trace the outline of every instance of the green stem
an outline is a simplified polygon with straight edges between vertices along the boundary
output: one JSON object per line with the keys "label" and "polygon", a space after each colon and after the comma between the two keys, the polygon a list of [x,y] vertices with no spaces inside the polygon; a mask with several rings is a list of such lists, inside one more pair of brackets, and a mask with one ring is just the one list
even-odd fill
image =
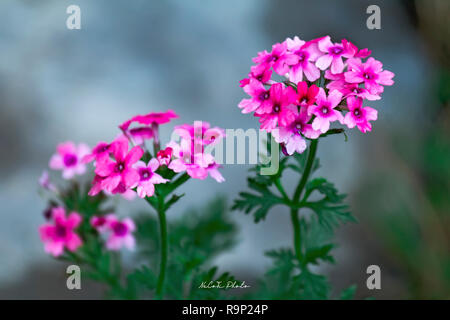
{"label": "green stem", "polygon": [[292,201],[291,214],[291,218],[294,231],[294,247],[296,256],[300,264],[302,265],[302,249],[300,229],[300,222],[298,214],[299,212],[299,200],[301,195],[310,175],[315,158],[318,143],[318,139],[316,139],[311,142],[305,167],[302,177],[295,191]]}
{"label": "green stem", "polygon": [[160,267],[156,290],[156,296],[159,300],[163,298],[163,292],[165,276],[167,261],[168,246],[167,225],[165,211],[161,203],[158,209],[158,214],[160,229],[160,234],[161,254]]}

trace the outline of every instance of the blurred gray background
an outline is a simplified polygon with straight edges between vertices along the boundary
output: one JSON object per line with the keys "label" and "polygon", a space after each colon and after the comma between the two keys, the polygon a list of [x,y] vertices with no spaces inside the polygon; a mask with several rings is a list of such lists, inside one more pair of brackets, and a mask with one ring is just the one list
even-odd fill
{"label": "blurred gray background", "polygon": [[[428,97],[438,68],[416,28],[409,1],[346,0],[342,1],[303,1],[237,0],[219,1],[71,0],[47,1],[3,0],[0,5],[0,146],[2,151],[0,161],[0,298],[101,298],[101,289],[89,285],[80,292],[69,292],[65,287],[65,266],[46,256],[36,230],[44,221],[42,214],[46,202],[37,194],[37,181],[57,143],[68,140],[93,144],[101,140],[111,140],[118,132],[117,125],[135,114],[174,109],[181,117],[163,128],[162,137],[167,139],[174,124],[203,120],[224,128],[257,128],[257,119],[241,114],[236,105],[245,95],[237,82],[248,74],[253,56],[275,43],[296,35],[305,40],[329,34],[336,41],[346,37],[361,48],[370,48],[374,57],[395,73],[395,86],[386,88],[382,100],[368,104],[379,109],[379,118],[370,134],[363,135],[357,130],[350,131],[348,143],[340,136],[328,138],[318,147],[322,163],[321,175],[326,176],[353,199],[362,179],[384,161],[384,146],[392,130],[408,133],[408,143],[413,144],[425,121],[422,108],[430,106]],[[408,288],[402,280],[402,270],[385,257],[376,235],[364,226],[365,207],[360,206],[353,210],[362,224],[345,227],[340,232],[336,266],[328,267],[323,272],[330,272],[336,291],[357,282],[359,296],[376,295],[382,298],[406,297]],[[233,250],[219,258],[217,262],[223,270],[230,270],[241,278],[262,274],[270,262],[263,255],[263,250],[291,245],[291,227],[287,210],[277,209],[270,213],[266,221],[255,225],[250,217],[237,212],[230,213],[240,226],[239,243]],[[245,187],[248,165],[226,165],[222,172],[227,181],[219,185],[214,180],[190,181],[185,190],[188,196],[173,209],[173,216],[183,211],[183,206],[199,206],[207,199],[224,193],[230,201]],[[375,293],[365,291],[366,266],[379,264],[383,272],[383,291]],[[66,29],[66,7],[71,4],[79,5],[82,13],[82,30]],[[382,30],[366,29],[366,9],[372,3],[381,7]],[[132,206],[121,205],[119,214],[146,206],[145,202],[136,200]],[[286,183],[292,187],[294,180]]]}

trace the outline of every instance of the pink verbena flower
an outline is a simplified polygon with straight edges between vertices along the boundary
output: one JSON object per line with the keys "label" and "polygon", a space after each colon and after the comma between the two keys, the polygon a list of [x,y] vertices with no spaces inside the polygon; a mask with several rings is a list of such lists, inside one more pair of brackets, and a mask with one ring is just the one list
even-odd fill
{"label": "pink verbena flower", "polygon": [[315,81],[320,77],[320,73],[319,69],[315,66],[314,62],[322,55],[318,48],[317,43],[313,42],[307,42],[300,40],[297,36],[292,39],[286,39],[287,47],[290,52],[297,56],[297,60],[294,64],[290,65],[289,76],[289,81],[296,83],[303,80],[303,73],[306,77],[310,82]]}
{"label": "pink verbena flower", "polygon": [[327,98],[325,91],[321,87],[317,96],[317,103],[309,109],[311,114],[316,115],[312,123],[312,128],[315,130],[319,130],[323,133],[327,132],[330,126],[330,122],[338,121],[342,124],[343,118],[342,114],[339,111],[335,109],[342,100],[342,93],[336,90],[331,91]]}
{"label": "pink verbena flower", "polygon": [[56,207],[52,209],[51,216],[53,223],[49,223],[42,225],[39,229],[40,237],[44,244],[45,251],[50,254],[56,257],[62,255],[65,247],[72,252],[76,251],[82,244],[82,240],[73,230],[78,227],[82,219],[78,213],[74,212],[70,213],[68,217],[66,217],[65,209],[61,207]]}
{"label": "pink verbena flower", "polygon": [[166,147],[166,148],[157,152],[157,158],[159,162],[160,165],[169,165],[169,164],[171,160],[173,151],[172,148],[168,147]]}
{"label": "pink verbena flower", "polygon": [[[140,160],[144,152],[139,146],[134,146],[128,153],[128,143],[121,141],[114,145],[113,156],[114,154],[114,161],[109,158],[101,162],[97,162],[95,172],[101,179],[97,177],[97,182],[100,182],[101,188],[113,193],[124,193],[126,190],[135,186],[139,180],[139,175],[133,167],[133,164]],[[97,186],[94,184],[93,188]]]}
{"label": "pink verbena flower", "polygon": [[320,51],[325,53],[316,60],[316,65],[319,69],[324,70],[331,66],[331,73],[341,73],[344,68],[344,63],[342,59],[343,57],[348,58],[352,57],[352,52],[349,52],[348,48],[344,47],[341,43],[332,43],[330,38],[331,37],[327,36],[318,41],[318,47]]}
{"label": "pink verbena flower", "polygon": [[74,176],[84,174],[86,170],[85,164],[82,162],[82,158],[86,155],[90,153],[90,149],[87,145],[82,143],[77,146],[72,142],[68,141],[60,144],[57,147],[57,153],[52,156],[49,162],[49,167],[54,170],[61,170],[63,171],[62,175],[64,179],[70,179]]}
{"label": "pink verbena flower", "polygon": [[320,88],[315,85],[312,85],[308,88],[306,81],[302,81],[304,82],[299,82],[297,85],[297,100],[296,102],[299,106],[308,108],[308,107],[312,105],[316,102],[316,98]]}
{"label": "pink verbena flower", "polygon": [[265,109],[271,105],[270,96],[270,90],[265,88],[263,84],[257,80],[251,79],[248,85],[244,86],[244,91],[252,97],[248,99],[243,99],[237,106],[242,109],[242,113],[249,113],[254,111],[258,109]]}
{"label": "pink verbena flower", "polygon": [[361,59],[352,59],[348,60],[348,70],[345,74],[345,81],[351,83],[364,83],[365,88],[372,94],[378,94],[383,92],[384,90],[383,86],[389,86],[394,84],[394,81],[391,79],[394,77],[394,73],[386,70],[383,71],[383,66],[381,62],[374,59],[375,58],[370,57],[365,63],[361,63]]}
{"label": "pink verbena flower", "polygon": [[361,49],[361,50],[357,48],[358,47],[351,42],[345,39],[343,39],[342,42],[343,47],[345,48],[351,58],[366,58],[371,55],[371,50],[367,49],[369,48]]}
{"label": "pink verbena flower", "polygon": [[126,137],[122,134],[121,133],[114,141],[110,143],[105,142],[101,141],[93,148],[91,153],[83,157],[82,162],[84,163],[88,163],[94,160],[97,161],[102,161],[108,158],[109,156],[113,151],[114,147],[115,144],[120,143],[128,143],[128,141]]}
{"label": "pink verbena flower", "polygon": [[159,162],[156,158],[152,158],[149,162],[147,166],[143,161],[138,161],[135,166],[139,175],[139,179],[136,191],[139,197],[141,198],[150,197],[154,195],[155,189],[154,185],[156,184],[165,183],[169,181],[168,179],[165,179],[155,172],[159,166]]}
{"label": "pink verbena flower", "polygon": [[107,239],[106,244],[107,249],[115,251],[119,250],[123,247],[133,250],[135,246],[135,239],[132,233],[136,230],[135,225],[132,219],[127,218],[120,220],[113,214],[109,214],[105,216],[92,217],[91,221],[91,225],[100,233],[106,235]]}
{"label": "pink verbena flower", "polygon": [[368,121],[373,121],[377,120],[377,110],[370,107],[363,107],[363,99],[350,96],[352,97],[347,98],[347,105],[349,110],[345,115],[343,123],[349,127],[347,128],[354,128],[356,125],[360,131],[364,133],[371,131],[372,127],[371,123]]}
{"label": "pink verbena flower", "polygon": [[243,87],[249,84],[251,79],[253,79],[263,84],[269,83],[272,75],[272,71],[271,68],[264,64],[260,64],[251,67],[251,71],[248,76],[248,78],[245,78],[240,81],[240,86]]}
{"label": "pink verbena flower", "polygon": [[170,109],[165,112],[159,112],[151,113],[144,115],[137,115],[126,121],[119,126],[119,127],[122,131],[126,131],[133,122],[137,122],[141,124],[147,125],[158,124],[156,125],[164,124],[170,122],[172,118],[173,119],[178,118],[178,115],[172,110]]}
{"label": "pink verbena flower", "polygon": [[301,107],[299,112],[296,106],[294,110],[295,117],[293,121],[286,126],[278,128],[272,131],[272,135],[277,143],[284,144],[287,154],[291,155],[295,152],[302,153],[306,148],[306,142],[303,138],[303,136],[310,139],[316,139],[320,136],[321,132],[318,130],[314,130],[309,122],[312,116],[308,114],[308,107]]}
{"label": "pink verbena flower", "polygon": [[277,126],[284,126],[293,120],[294,116],[292,109],[287,107],[295,103],[297,95],[295,91],[292,87],[284,85],[280,83],[276,83],[271,86],[270,91],[270,104],[263,108],[260,108],[256,111],[255,116],[260,117],[261,129],[267,130],[269,132]]}
{"label": "pink verbena flower", "polygon": [[181,138],[180,142],[171,141],[166,146],[172,149],[172,159],[168,167],[170,169],[177,173],[186,171],[189,176],[196,179],[205,179],[209,175],[219,182],[225,181],[218,171],[219,166],[212,155],[205,152],[205,147],[211,145],[218,143],[225,135],[223,129],[216,127],[210,127],[209,123],[205,122],[195,121],[194,126],[187,124],[175,127],[174,132],[178,134]]}
{"label": "pink verbena flower", "polygon": [[179,144],[173,141],[169,142],[166,146],[173,149],[173,158],[168,167],[170,169],[177,173],[186,171],[189,176],[193,178],[202,180],[207,178],[208,174],[207,166],[214,164],[214,159],[212,155],[200,152],[195,153],[189,141],[182,139]]}
{"label": "pink verbena flower", "polygon": [[253,58],[253,61],[258,64],[262,64],[268,67],[268,68],[272,67],[277,74],[281,75],[285,75],[289,70],[289,65],[295,64],[298,59],[295,55],[287,51],[287,47],[286,42],[281,43],[273,44],[271,53],[265,51],[259,52],[257,57]]}

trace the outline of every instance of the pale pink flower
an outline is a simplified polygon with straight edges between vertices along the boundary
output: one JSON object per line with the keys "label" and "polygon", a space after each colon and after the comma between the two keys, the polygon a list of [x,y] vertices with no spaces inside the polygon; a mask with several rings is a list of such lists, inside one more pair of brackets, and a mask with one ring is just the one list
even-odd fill
{"label": "pale pink flower", "polygon": [[319,69],[315,66],[314,62],[322,55],[318,48],[317,43],[313,42],[307,42],[300,40],[297,36],[292,39],[286,39],[287,47],[290,52],[297,56],[297,60],[294,64],[290,65],[289,76],[289,81],[296,83],[303,80],[303,73],[306,77],[310,82],[316,81],[320,77],[320,73]]}
{"label": "pale pink flower", "polygon": [[317,96],[316,105],[311,107],[309,110],[310,114],[316,115],[312,123],[312,128],[315,130],[319,130],[323,133],[327,132],[330,126],[330,122],[338,121],[342,124],[343,118],[342,113],[334,109],[338,106],[342,99],[342,93],[336,90],[331,91],[327,98],[325,91],[321,87]]}
{"label": "pale pink flower", "polygon": [[353,55],[349,50],[340,43],[332,43],[330,38],[331,37],[327,36],[318,41],[318,47],[320,51],[325,53],[316,60],[316,65],[319,69],[324,70],[331,66],[331,73],[341,73],[344,68],[344,63],[342,57],[349,58]]}
{"label": "pale pink flower", "polygon": [[56,186],[52,183],[51,183],[48,172],[47,170],[44,170],[41,175],[39,179],[39,185],[43,188],[52,192],[56,192],[57,190]]}
{"label": "pale pink flower", "polygon": [[77,146],[71,141],[62,143],[57,146],[57,153],[52,156],[49,162],[49,167],[54,170],[61,170],[63,171],[62,175],[64,179],[71,179],[76,175],[80,175],[85,173],[86,167],[82,160],[84,156],[90,153],[90,149],[87,145],[82,143]]}
{"label": "pale pink flower", "polygon": [[219,183],[224,182],[225,180],[225,179],[219,171],[218,169],[222,167],[214,161],[213,163],[209,164],[206,169],[210,177],[211,177],[217,181]]}
{"label": "pale pink flower", "polygon": [[113,193],[124,193],[126,190],[135,186],[139,180],[139,175],[133,166],[142,156],[144,152],[139,146],[134,146],[128,153],[128,143],[122,141],[114,145],[113,156],[114,154],[114,161],[110,159],[105,159],[105,161],[97,162],[95,171],[96,175],[102,177],[100,184],[101,188]]}
{"label": "pale pink flower", "polygon": [[372,127],[371,123],[368,121],[373,121],[377,120],[377,110],[370,107],[363,107],[363,99],[354,97],[347,98],[347,105],[349,110],[346,114],[344,118],[344,124],[353,129],[356,125],[360,131],[364,133],[371,131]]}
{"label": "pale pink flower", "polygon": [[95,216],[91,218],[91,225],[100,233],[106,236],[106,245],[107,249],[115,251],[120,250],[123,246],[130,250],[133,250],[135,246],[135,239],[132,233],[134,232],[136,228],[134,223],[132,219],[128,218],[122,219],[124,220],[119,220],[113,213],[103,216]]}
{"label": "pale pink flower", "polygon": [[109,229],[109,235],[106,242],[106,247],[110,250],[120,250],[123,246],[130,250],[134,250],[135,244],[135,239],[132,233],[136,230],[135,225],[132,219],[126,218],[121,221],[114,216],[110,214],[107,218]]}
{"label": "pale pink flower", "polygon": [[65,248],[72,252],[76,251],[82,244],[82,240],[74,231],[79,225],[82,219],[79,213],[72,212],[66,217],[65,209],[61,207],[56,207],[52,209],[51,218],[54,223],[46,223],[39,228],[40,237],[44,244],[45,251],[50,254],[56,257],[62,255]]}
{"label": "pale pink flower", "polygon": [[159,166],[159,162],[156,158],[152,158],[149,162],[147,166],[143,161],[138,161],[135,166],[139,175],[139,181],[136,189],[137,193],[140,198],[150,197],[154,195],[155,189],[154,185],[156,184],[165,183],[169,181],[168,179],[165,179],[155,172]]}
{"label": "pale pink flower", "polygon": [[365,63],[361,63],[361,59],[348,59],[348,71],[344,73],[346,82],[353,83],[364,83],[365,88],[372,94],[378,94],[383,92],[384,90],[383,86],[389,86],[394,84],[394,81],[391,79],[394,77],[394,73],[386,70],[383,71],[383,66],[381,62],[374,59],[375,58],[370,57]]}
{"label": "pale pink flower", "polygon": [[253,61],[258,64],[262,64],[269,68],[272,67],[277,74],[281,75],[285,75],[289,70],[289,65],[295,64],[298,59],[295,55],[287,51],[287,47],[286,42],[281,43],[273,44],[271,53],[265,51],[259,52],[257,57],[253,58]]}

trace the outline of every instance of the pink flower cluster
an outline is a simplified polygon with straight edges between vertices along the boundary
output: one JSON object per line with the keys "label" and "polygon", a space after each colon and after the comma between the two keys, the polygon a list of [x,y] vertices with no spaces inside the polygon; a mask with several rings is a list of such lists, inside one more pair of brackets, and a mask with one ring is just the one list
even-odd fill
{"label": "pink flower cluster", "polygon": [[109,214],[105,216],[95,216],[91,218],[90,222],[92,227],[93,227],[101,234],[107,236],[106,245],[107,249],[115,251],[125,247],[130,250],[134,250],[135,244],[135,239],[132,233],[134,232],[136,228],[134,223],[132,219],[128,218],[124,218],[123,220],[119,220],[114,214]]}
{"label": "pink flower cluster", "polygon": [[225,135],[224,130],[217,127],[211,128],[208,122],[195,121],[193,126],[188,124],[176,126],[174,132],[178,134],[181,138],[179,142],[172,141],[167,144],[167,148],[171,150],[173,154],[173,159],[167,167],[175,172],[186,172],[190,177],[202,180],[210,176],[219,183],[225,180],[219,171],[220,165],[216,163],[214,157],[209,153],[205,152],[205,148],[217,144]]}
{"label": "pink flower cluster", "polygon": [[[57,257],[63,254],[65,249],[71,252],[75,252],[83,243],[81,237],[76,233],[76,229],[81,225],[82,217],[78,212],[72,212],[67,216],[64,207],[55,207],[50,210],[50,215],[46,218],[51,221],[43,225],[39,229],[40,237],[44,244],[45,251],[53,256]],[[135,240],[132,234],[135,230],[135,226],[133,220],[127,218],[120,220],[113,214],[109,214],[105,216],[95,216],[91,218],[91,226],[101,234],[107,235],[106,246],[108,250],[118,250],[124,247],[134,250]]]}
{"label": "pink flower cluster", "polygon": [[[363,134],[372,129],[371,121],[377,120],[377,110],[364,105],[363,100],[380,100],[385,86],[393,85],[393,73],[383,69],[382,63],[370,57],[371,51],[367,49],[359,49],[352,43],[344,39],[338,43],[333,43],[328,36],[305,42],[297,37],[272,45],[272,52],[262,51],[253,59],[255,63],[247,77],[240,81],[242,89],[251,97],[241,101],[238,106],[242,109],[242,113],[253,113],[259,120],[262,129],[272,133],[275,140],[283,145],[285,151],[291,156],[294,152],[302,153],[306,148],[306,139],[316,139],[329,130],[331,123],[338,122],[350,128],[357,127]],[[274,73],[282,78],[278,81],[273,79]]]}

